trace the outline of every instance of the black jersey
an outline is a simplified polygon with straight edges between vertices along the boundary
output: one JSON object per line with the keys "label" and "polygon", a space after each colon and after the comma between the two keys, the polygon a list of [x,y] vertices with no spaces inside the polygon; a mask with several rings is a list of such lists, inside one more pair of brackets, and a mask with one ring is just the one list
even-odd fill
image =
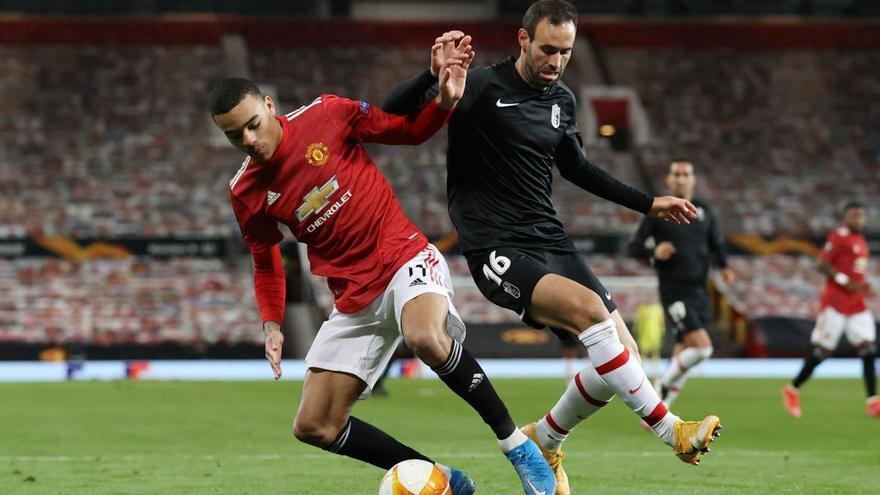
{"label": "black jersey", "polygon": [[[688,224],[676,224],[648,216],[643,220],[628,247],[628,253],[632,256],[650,260],[658,274],[660,285],[665,287],[684,286],[694,284],[704,285],[712,262],[721,269],[727,267],[726,253],[715,215],[706,202],[696,198],[691,201],[698,209],[697,219]],[[657,260],[653,257],[654,247],[664,241],[672,242],[676,252],[666,261]]]}
{"label": "black jersey", "polygon": [[[616,180],[587,160],[576,121],[577,103],[571,90],[560,81],[544,89],[531,88],[519,75],[512,57],[502,63],[469,71],[465,91],[449,122],[447,163],[447,191],[451,221],[459,232],[462,251],[473,253],[499,247],[537,248],[572,253],[575,248],[556,216],[551,197],[554,163],[562,176],[590,192],[643,213],[649,212],[653,198]],[[437,95],[436,80],[426,71],[395,90],[382,107],[390,113],[408,114],[426,99]]]}

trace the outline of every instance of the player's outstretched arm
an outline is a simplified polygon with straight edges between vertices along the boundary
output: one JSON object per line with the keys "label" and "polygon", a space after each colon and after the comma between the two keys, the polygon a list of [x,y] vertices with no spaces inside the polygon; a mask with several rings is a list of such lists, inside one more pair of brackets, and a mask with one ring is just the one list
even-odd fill
{"label": "player's outstretched arm", "polygon": [[447,61],[441,69],[440,92],[435,99],[422,107],[416,112],[407,116],[393,115],[363,103],[328,95],[323,101],[332,118],[344,123],[349,132],[347,138],[360,142],[373,142],[383,144],[397,144],[418,145],[434,135],[449,119],[451,112],[463,95],[466,83],[469,54],[462,53]]}
{"label": "player's outstretched arm", "polygon": [[693,220],[697,218],[697,208],[689,201],[685,199],[672,196],[664,196],[660,197],[655,197],[648,215],[679,224],[688,224]]}
{"label": "player's outstretched arm", "polygon": [[579,130],[575,125],[571,125],[566,131],[566,133],[557,149],[556,165],[562,177],[587,191],[600,197],[644,214],[649,214],[652,198],[651,196],[620,181],[592,163],[587,157]]}
{"label": "player's outstretched arm", "polygon": [[436,87],[441,70],[448,60],[459,54],[470,54],[464,69],[469,66],[475,55],[471,45],[471,37],[458,30],[450,30],[436,38],[431,50],[431,57],[429,69],[406,81],[393,90],[381,106],[382,110],[395,115],[408,115],[413,113],[426,102],[438,94],[438,90]]}

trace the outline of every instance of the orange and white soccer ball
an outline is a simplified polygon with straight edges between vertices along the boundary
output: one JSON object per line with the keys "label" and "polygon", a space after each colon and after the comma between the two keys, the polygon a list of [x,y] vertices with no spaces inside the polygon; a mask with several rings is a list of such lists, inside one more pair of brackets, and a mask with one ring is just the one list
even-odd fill
{"label": "orange and white soccer ball", "polygon": [[442,471],[432,463],[422,460],[406,460],[395,465],[384,475],[379,490],[379,495],[451,495],[451,489],[447,478]]}

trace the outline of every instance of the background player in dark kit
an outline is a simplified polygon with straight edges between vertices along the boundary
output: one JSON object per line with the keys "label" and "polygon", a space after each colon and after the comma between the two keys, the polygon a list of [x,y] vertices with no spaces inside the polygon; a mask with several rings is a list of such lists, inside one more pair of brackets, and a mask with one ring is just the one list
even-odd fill
{"label": "background player in dark kit", "polygon": [[669,365],[657,381],[657,389],[668,408],[686,383],[688,370],[711,357],[713,350],[712,342],[706,328],[710,320],[707,278],[711,264],[718,267],[725,283],[730,284],[735,280],[734,272],[728,267],[724,245],[715,214],[705,200],[693,196],[696,180],[693,164],[685,159],[675,159],[670,165],[666,178],[666,183],[672,195],[689,200],[698,208],[697,219],[686,225],[676,225],[649,217],[644,218],[628,247],[630,256],[648,260],[656,269],[659,281],[659,295],[666,317],[667,327],[675,330],[675,344]]}

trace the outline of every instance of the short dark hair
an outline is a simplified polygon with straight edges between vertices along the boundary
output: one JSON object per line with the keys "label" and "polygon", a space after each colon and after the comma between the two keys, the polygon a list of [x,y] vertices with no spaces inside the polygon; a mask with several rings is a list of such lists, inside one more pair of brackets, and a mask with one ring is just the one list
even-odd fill
{"label": "short dark hair", "polygon": [[557,25],[571,21],[576,27],[578,18],[577,11],[573,4],[564,0],[541,0],[532,4],[527,10],[522,19],[522,26],[527,32],[532,40],[535,36],[536,27],[542,19],[547,18],[550,24]]}
{"label": "short dark hair", "polygon": [[695,169],[691,160],[687,158],[680,156],[678,156],[674,158],[669,162],[669,173],[671,173],[672,169],[672,165],[676,163],[685,163],[691,165],[692,169]]}
{"label": "short dark hair", "polygon": [[851,200],[846,203],[844,207],[843,212],[845,213],[852,209],[863,208],[864,208],[864,204],[860,201],[856,200]]}
{"label": "short dark hair", "polygon": [[210,94],[208,106],[212,116],[227,113],[239,103],[248,95],[254,95],[255,97],[262,98],[263,94],[257,85],[248,79],[235,77],[222,80],[215,84]]}

